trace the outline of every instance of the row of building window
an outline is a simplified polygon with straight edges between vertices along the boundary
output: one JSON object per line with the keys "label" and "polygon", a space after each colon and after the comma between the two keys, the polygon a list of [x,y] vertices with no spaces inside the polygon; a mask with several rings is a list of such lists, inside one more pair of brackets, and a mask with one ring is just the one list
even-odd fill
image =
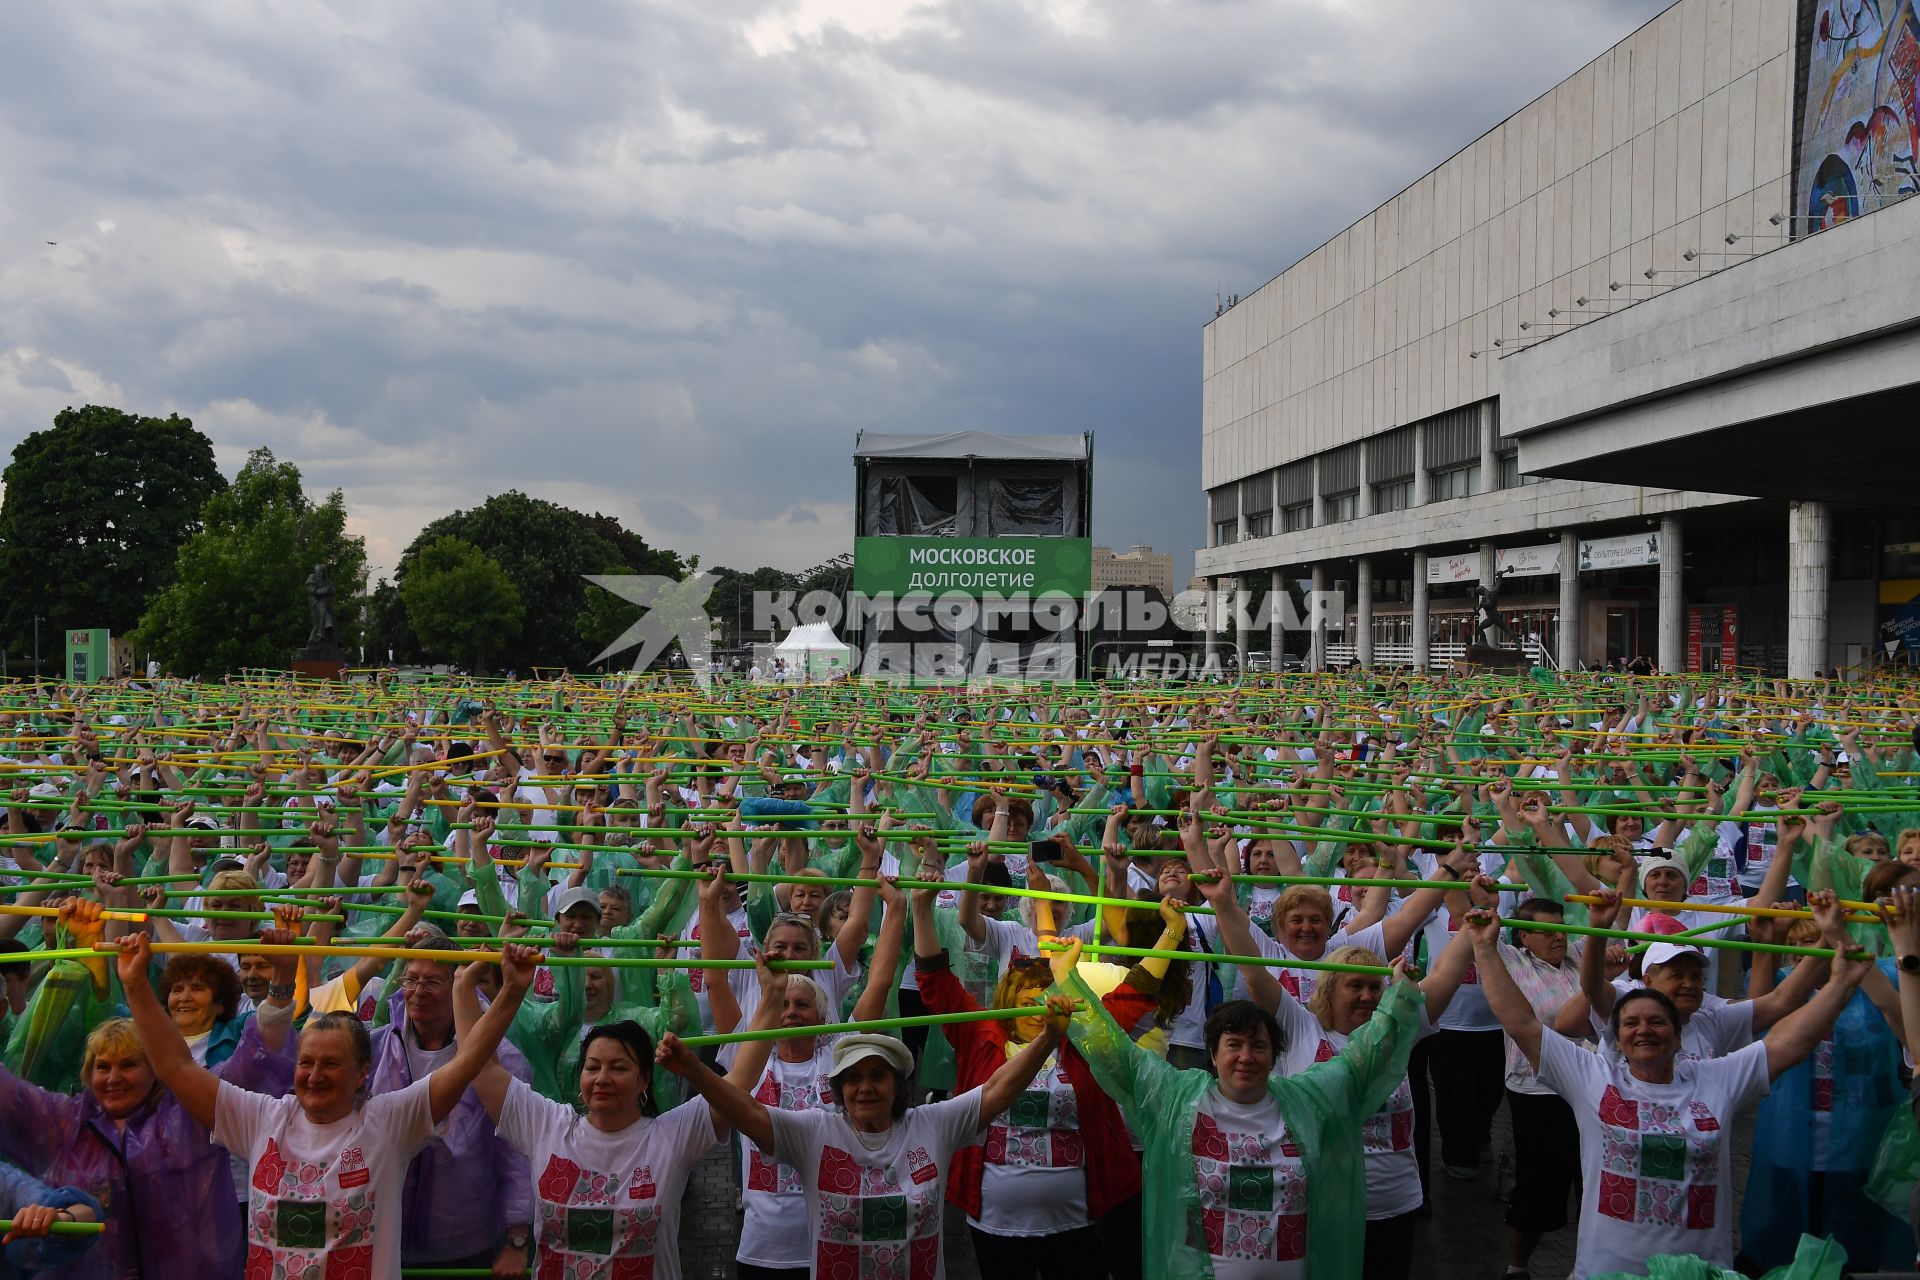
{"label": "row of building window", "polygon": [[[1321,495],[1320,519],[1316,522],[1312,503],[1299,503],[1280,508],[1280,533],[1298,533],[1320,524],[1334,524],[1357,518],[1359,490]],[[1439,502],[1471,496],[1485,491],[1480,464],[1473,464],[1429,472],[1429,502]],[[1414,486],[1410,478],[1371,486],[1370,514],[1384,514],[1411,509],[1414,505]],[[1537,483],[1539,478],[1520,473],[1517,452],[1497,454],[1497,488],[1504,490]],[[1248,515],[1246,537],[1250,540],[1272,536],[1276,530],[1272,511]],[[1216,521],[1214,525],[1215,545],[1231,544],[1239,540],[1238,519]]]}

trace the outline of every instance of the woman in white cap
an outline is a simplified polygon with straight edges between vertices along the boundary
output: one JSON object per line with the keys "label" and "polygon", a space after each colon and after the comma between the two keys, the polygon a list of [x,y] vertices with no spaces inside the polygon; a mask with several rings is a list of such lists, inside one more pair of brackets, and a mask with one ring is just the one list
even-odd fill
{"label": "woman in white cap", "polygon": [[[788,1111],[766,1105],[735,1083],[744,1068],[765,1053],[765,1042],[748,1042],[725,1080],[706,1066],[673,1035],[663,1039],[659,1061],[687,1079],[710,1103],[716,1116],[799,1175],[806,1199],[812,1277],[882,1275],[944,1280],[942,1205],[952,1153],[983,1138],[991,1121],[1018,1098],[1063,1040],[1070,1002],[1054,996],[1043,1029],[984,1084],[948,1100],[910,1108],[908,1083],[914,1062],[904,1043],[890,1036],[862,1033],[843,1036],[835,1043],[829,1087],[839,1110]],[[770,985],[764,1002],[784,1001],[784,984]]]}
{"label": "woman in white cap", "polygon": [[[1778,1022],[1766,1038],[1719,1059],[1692,1059],[1684,1052],[1682,1019],[1673,1001],[1654,987],[1632,991],[1612,1004],[1601,1053],[1589,1053],[1543,1025],[1507,969],[1498,947],[1500,920],[1490,912],[1474,912],[1467,922],[1489,1006],[1545,1084],[1569,1102],[1580,1132],[1582,1189],[1574,1280],[1603,1273],[1645,1274],[1650,1256],[1692,1253],[1720,1267],[1733,1267],[1730,1130],[1736,1113],[1768,1092],[1774,1079],[1807,1057],[1833,1025],[1870,965],[1839,956],[1833,960],[1830,980],[1815,998]],[[1848,944],[1829,900],[1821,905],[1835,927],[1822,930]]]}
{"label": "woman in white cap", "polygon": [[[1681,1057],[1718,1058],[1744,1047],[1802,1004],[1817,984],[1820,966],[1810,959],[1802,962],[1773,991],[1756,999],[1726,1001],[1710,993],[1710,960],[1702,947],[1683,940],[1652,943],[1634,959],[1639,967],[1615,981],[1606,978],[1604,948],[1585,947],[1580,964],[1581,988],[1588,1000],[1595,1030],[1602,1028],[1620,999],[1641,986],[1658,991],[1674,1005],[1682,1040]],[[1621,910],[1618,894],[1602,889],[1590,911],[1591,927],[1613,928]],[[1641,917],[1639,930],[1656,933],[1680,933],[1683,920],[1655,913]]]}

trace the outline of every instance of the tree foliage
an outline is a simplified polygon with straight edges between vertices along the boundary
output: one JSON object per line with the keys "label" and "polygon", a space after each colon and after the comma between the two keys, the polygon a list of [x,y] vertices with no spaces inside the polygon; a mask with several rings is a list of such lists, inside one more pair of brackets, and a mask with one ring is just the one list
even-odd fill
{"label": "tree foliage", "polygon": [[525,672],[536,665],[585,669],[599,650],[639,613],[634,607],[601,599],[607,594],[585,581],[589,574],[654,574],[677,578],[685,571],[677,554],[653,548],[610,516],[583,513],[515,491],[493,496],[473,509],[455,512],[427,525],[403,554],[395,572],[402,598],[424,550],[442,538],[453,537],[471,545],[500,566],[524,609],[520,621],[486,652],[494,667]]}
{"label": "tree foliage", "polygon": [[477,672],[483,670],[489,655],[505,637],[516,633],[524,613],[519,594],[499,564],[470,543],[448,535],[422,547],[416,555],[401,593],[412,629],[430,654],[445,655]]}
{"label": "tree foliage", "polygon": [[50,429],[34,432],[18,443],[4,474],[5,496],[0,501],[0,583],[5,583],[0,630],[10,647],[26,647],[36,612],[47,619],[54,633],[73,627],[107,627],[117,634],[131,630],[149,596],[172,579],[178,547],[198,528],[203,505],[227,486],[217,469],[211,441],[186,418],[138,416],[105,405],[61,410]]}
{"label": "tree foliage", "polygon": [[359,633],[358,614],[365,588],[366,560],[363,539],[346,534],[344,500],[338,489],[317,505],[304,493],[298,468],[263,449],[254,450],[232,484],[208,500],[201,513],[201,529],[179,547],[172,584],[153,597],[140,621],[135,641],[175,673],[214,676],[250,666],[284,668],[309,634],[306,579],[315,564],[327,565],[333,582],[336,634],[351,654]]}

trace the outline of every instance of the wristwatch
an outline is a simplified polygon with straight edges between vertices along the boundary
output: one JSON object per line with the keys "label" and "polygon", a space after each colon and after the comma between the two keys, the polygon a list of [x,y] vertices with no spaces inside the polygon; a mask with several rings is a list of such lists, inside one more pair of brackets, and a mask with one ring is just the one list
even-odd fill
{"label": "wristwatch", "polygon": [[1901,970],[1906,973],[1915,974],[1920,974],[1920,955],[1909,954],[1899,957],[1898,963]]}
{"label": "wristwatch", "polygon": [[507,1241],[510,1247],[524,1252],[528,1248],[530,1241],[530,1231],[528,1227],[518,1226],[510,1229],[507,1235]]}

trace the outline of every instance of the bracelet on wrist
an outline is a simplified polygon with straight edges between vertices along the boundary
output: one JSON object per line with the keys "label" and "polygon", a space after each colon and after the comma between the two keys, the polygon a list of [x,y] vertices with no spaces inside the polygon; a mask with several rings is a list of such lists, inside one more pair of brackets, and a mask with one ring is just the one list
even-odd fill
{"label": "bracelet on wrist", "polygon": [[270,999],[292,1000],[295,990],[295,983],[270,983],[268,987],[268,994]]}

